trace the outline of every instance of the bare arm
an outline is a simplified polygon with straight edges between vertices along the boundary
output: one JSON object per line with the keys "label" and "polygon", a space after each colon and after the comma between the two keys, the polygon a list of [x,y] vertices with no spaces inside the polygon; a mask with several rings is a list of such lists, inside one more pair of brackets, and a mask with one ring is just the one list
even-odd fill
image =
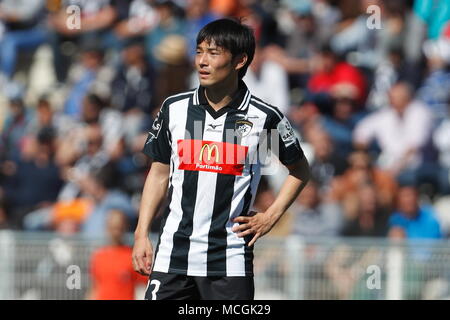
{"label": "bare arm", "polygon": [[166,195],[169,178],[170,166],[159,162],[153,162],[151,169],[146,179],[143,191],[139,214],[138,223],[135,232],[135,242],[132,256],[134,270],[144,275],[149,275],[152,263],[153,251],[152,245],[148,237],[149,232],[152,220],[158,210]]}
{"label": "bare arm", "polygon": [[117,13],[113,7],[109,6],[103,9],[96,14],[92,16],[86,17],[82,20],[82,28],[84,32],[102,29],[108,27],[113,23],[117,16]]}
{"label": "bare arm", "polygon": [[237,232],[239,237],[244,237],[250,234],[254,234],[254,236],[248,245],[251,246],[255,243],[258,238],[269,232],[298,196],[308,182],[310,175],[309,164],[304,156],[300,161],[295,164],[288,166],[289,174],[284,183],[273,204],[264,212],[257,213],[251,216],[241,216],[234,219],[234,222],[242,223],[238,226],[235,226],[232,231]]}

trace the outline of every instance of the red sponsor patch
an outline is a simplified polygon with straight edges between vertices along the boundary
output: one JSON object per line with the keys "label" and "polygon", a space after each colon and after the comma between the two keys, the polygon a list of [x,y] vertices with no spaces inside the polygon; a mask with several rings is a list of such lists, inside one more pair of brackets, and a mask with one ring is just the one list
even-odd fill
{"label": "red sponsor patch", "polygon": [[242,175],[245,161],[248,151],[248,147],[234,144],[231,143],[188,139],[190,140],[178,140],[178,154],[180,161],[178,169],[194,171],[203,171],[234,175]]}

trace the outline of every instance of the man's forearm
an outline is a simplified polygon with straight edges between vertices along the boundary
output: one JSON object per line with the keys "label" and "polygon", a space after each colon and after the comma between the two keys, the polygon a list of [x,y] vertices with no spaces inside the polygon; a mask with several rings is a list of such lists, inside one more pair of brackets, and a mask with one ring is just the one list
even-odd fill
{"label": "man's forearm", "polygon": [[148,233],[150,229],[151,223],[166,195],[169,177],[169,166],[154,162],[148,175],[144,186],[139,213],[139,217],[138,224],[135,231],[135,238],[144,237],[148,237]]}
{"label": "man's forearm", "polygon": [[306,159],[307,158],[303,158],[300,163],[292,167],[288,167],[289,171],[289,175],[284,182],[274,202],[266,211],[266,213],[270,214],[275,223],[284,214],[299,195],[307,183],[310,177],[310,172],[308,163]]}

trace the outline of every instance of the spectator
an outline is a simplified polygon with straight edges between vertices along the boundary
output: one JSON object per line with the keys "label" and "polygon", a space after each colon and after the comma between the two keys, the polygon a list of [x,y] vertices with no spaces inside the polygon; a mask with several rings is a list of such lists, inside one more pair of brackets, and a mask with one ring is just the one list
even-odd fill
{"label": "spectator", "polygon": [[337,151],[342,157],[346,158],[353,148],[353,143],[352,134],[356,125],[364,115],[364,112],[358,112],[358,103],[353,97],[347,96],[345,92],[341,93],[337,93],[332,101],[331,111],[330,115],[326,113],[321,117],[320,122],[324,130],[332,137]]}
{"label": "spectator", "polygon": [[366,81],[362,73],[356,68],[344,61],[340,61],[336,53],[331,50],[331,48],[324,46],[314,59],[314,69],[312,70],[311,77],[308,82],[308,88],[311,92],[316,94],[323,93],[333,96],[339,93],[345,92],[347,97],[351,97],[357,101],[360,106],[363,103],[366,97]]}
{"label": "spectator", "polygon": [[124,238],[128,228],[127,216],[119,210],[110,210],[107,215],[106,230],[109,240],[109,244],[98,249],[91,255],[90,270],[92,284],[87,294],[87,299],[94,300],[134,300],[137,298],[135,294],[139,286],[144,286],[149,279],[134,272],[131,261],[132,248],[126,245]]}
{"label": "spectator", "polygon": [[401,228],[404,230],[406,238],[411,239],[438,239],[442,237],[440,226],[433,208],[430,206],[420,205],[419,200],[419,194],[417,188],[410,186],[404,186],[399,189],[397,197],[397,211],[393,212],[389,221],[390,233],[395,228]]}
{"label": "spectator", "polygon": [[[409,262],[405,267],[405,286],[406,294],[405,299],[421,299],[424,291],[423,282],[412,281],[417,273],[426,275],[424,281],[432,280],[433,274],[429,272],[431,258],[434,253],[434,249],[430,240],[435,240],[443,238],[441,226],[437,218],[437,214],[432,206],[420,204],[419,199],[419,193],[416,187],[409,186],[404,186],[399,189],[397,200],[397,211],[393,212],[388,223],[390,227],[388,237],[398,240],[407,239],[411,246],[407,247],[407,253],[410,258]],[[422,241],[427,238],[429,241]]]}
{"label": "spectator", "polygon": [[276,62],[265,59],[264,48],[256,47],[255,54],[252,63],[248,69],[246,74],[243,79],[249,89],[256,95],[268,103],[276,106],[285,114],[289,113],[290,106],[288,76],[285,70]]}
{"label": "spectator", "polygon": [[[75,45],[79,45],[88,42],[95,42],[101,48],[106,37],[107,32],[117,17],[117,10],[111,0],[93,0],[89,1],[73,0],[65,0],[60,2],[60,6],[51,10],[49,17],[49,22],[51,27],[50,42],[52,46],[53,58],[53,63],[57,81],[61,84],[65,83],[75,50]],[[80,27],[75,26],[71,27],[68,24],[68,18],[67,7],[74,5],[80,8]]]}
{"label": "spectator", "polygon": [[123,133],[122,116],[119,112],[108,107],[105,101],[96,94],[88,94],[83,99],[81,118],[82,122],[78,122],[66,136],[61,138],[57,154],[58,162],[62,165],[72,165],[77,159],[83,155],[86,145],[86,136],[84,132],[86,127],[92,125],[100,127],[103,138],[101,147],[107,154],[109,158],[114,158],[123,137]]}
{"label": "spectator", "polygon": [[438,160],[439,162],[437,166],[438,168],[436,172],[437,184],[439,186],[439,190],[441,194],[450,194],[450,103],[448,107],[449,112],[447,117],[436,129],[433,134],[433,140],[434,144],[438,151],[439,156]]}
{"label": "spectator", "polygon": [[70,76],[68,88],[69,92],[67,95],[67,99],[64,106],[64,113],[77,119],[80,117],[82,105],[82,99],[89,91],[93,89],[94,85],[98,79],[101,79],[101,74],[107,72],[104,63],[104,51],[99,48],[95,43],[84,43],[80,59],[80,64],[76,66]]}
{"label": "spectator", "polygon": [[336,176],[341,175],[345,170],[347,166],[346,159],[337,154],[330,136],[324,131],[320,125],[316,123],[306,127],[305,138],[311,145],[313,150],[313,159],[310,163],[312,177],[317,181],[321,190],[328,192],[331,185],[332,179]]}
{"label": "spectator", "polygon": [[[397,191],[397,184],[394,178],[387,172],[373,166],[369,154],[363,151],[354,151],[349,157],[349,168],[340,176],[333,179],[331,193],[331,198],[346,206],[350,198],[354,198],[362,186],[363,187],[368,184],[373,186],[377,198],[377,202],[384,208],[392,208],[394,204],[394,197]],[[346,207],[347,214],[353,211]],[[350,217],[355,217],[351,213]]]}
{"label": "spectator", "polygon": [[291,210],[294,215],[293,227],[292,233],[304,237],[335,237],[339,234],[343,224],[343,213],[338,203],[334,202],[326,201],[319,189],[319,185],[315,181],[310,181],[299,197]]}
{"label": "spectator", "polygon": [[434,2],[431,2],[423,0],[414,0],[414,13],[420,17],[424,21],[428,28],[428,37],[431,39],[435,39],[439,37],[442,33],[444,29],[445,25],[450,19],[450,2],[443,0],[438,0]]}
{"label": "spectator", "polygon": [[52,204],[56,199],[62,185],[62,181],[59,169],[54,160],[55,148],[54,143],[54,132],[49,128],[45,128],[40,131],[36,137],[30,137],[26,142],[20,158],[11,163],[11,167],[10,175],[5,184],[5,193],[8,200],[9,213],[11,226],[15,228],[22,228],[22,221],[25,215],[38,208],[46,207]]}
{"label": "spectator", "polygon": [[24,50],[29,51],[33,50],[46,41],[47,35],[47,31],[44,25],[44,0],[19,1],[13,0],[3,0],[0,4],[0,25],[2,22],[6,30],[2,38],[0,35],[0,86],[3,81],[11,81],[16,69],[16,64],[19,53]]}
{"label": "spectator", "polygon": [[157,46],[169,35],[177,35],[184,36],[185,28],[185,21],[176,15],[176,6],[171,0],[156,0],[154,4],[156,10],[159,18],[159,23],[150,32],[145,35],[145,41],[146,51],[149,57],[151,64],[155,67],[156,71],[161,66],[161,62],[154,55]]}
{"label": "spectator", "polygon": [[389,209],[381,205],[378,197],[377,196],[377,189],[372,185],[366,184],[359,187],[354,194],[355,198],[352,199],[354,208],[351,208],[355,211],[352,213],[346,212],[347,218],[346,224],[342,231],[341,235],[346,236],[369,237],[383,237],[387,236],[388,226]]}
{"label": "spectator", "polygon": [[369,110],[377,110],[389,105],[389,92],[393,85],[399,81],[408,79],[406,74],[407,68],[404,55],[400,46],[398,45],[390,48],[386,58],[378,64],[373,73],[373,83],[368,96],[366,107]]}
{"label": "spectator", "polygon": [[[389,47],[402,41],[404,25],[404,14],[406,7],[405,1],[364,0],[366,1],[353,1],[355,7],[355,13],[343,20],[338,24],[336,32],[332,36],[330,40],[330,44],[334,51],[340,55],[347,57],[355,65],[362,68],[372,70],[379,64],[386,59]],[[380,27],[376,28],[368,28],[369,17],[368,6],[376,6],[380,11]]]}
{"label": "spectator", "polygon": [[384,108],[368,116],[359,122],[354,131],[354,141],[356,145],[367,148],[375,139],[381,149],[381,153],[378,158],[377,164],[380,168],[390,171],[394,176],[403,181],[412,180],[416,179],[414,170],[420,165],[422,160],[421,153],[422,149],[429,140],[431,129],[431,114],[424,105],[417,101],[412,100],[412,89],[408,84],[399,82],[390,91],[390,108]]}
{"label": "spectator", "polygon": [[129,1],[120,1],[116,3],[117,7],[118,20],[114,26],[111,37],[112,45],[118,46],[116,48],[121,48],[124,43],[126,44],[129,39],[142,36],[149,32],[157,25],[159,18],[156,11],[151,4],[151,2],[146,0],[133,0]]}
{"label": "spectator", "polygon": [[189,78],[192,71],[192,67],[187,55],[187,44],[184,37],[177,35],[169,35],[155,48],[154,55],[160,62],[160,66],[157,72],[158,85],[155,93],[156,97],[152,116],[156,118],[156,114],[160,109],[160,107],[165,99],[169,96],[177,93],[189,89]]}
{"label": "spectator", "polygon": [[450,36],[446,37],[442,37],[436,40],[427,40],[423,46],[428,65],[428,73],[417,92],[417,97],[429,107],[433,114],[434,120],[438,125],[447,115],[447,104],[450,99]]}
{"label": "spectator", "polygon": [[[59,195],[59,199],[64,200],[71,200],[80,196],[80,179],[91,172],[91,171],[99,169],[105,165],[110,159],[108,155],[102,147],[103,143],[103,137],[101,129],[98,125],[91,125],[84,128],[83,133],[84,137],[76,138],[64,141],[64,145],[60,147],[59,154],[59,162],[63,167],[67,173],[66,183],[65,184]],[[75,142],[77,145],[71,145]],[[73,139],[80,139],[78,141]]]}
{"label": "spectator", "polygon": [[187,3],[185,11],[186,15],[186,28],[184,34],[185,35],[188,47],[188,55],[191,61],[193,61],[196,51],[196,38],[199,31],[207,24],[219,18],[219,17],[210,10],[210,0],[187,0]]}
{"label": "spectator", "polygon": [[132,206],[130,198],[125,194],[116,188],[117,182],[117,173],[113,164],[109,163],[101,168],[92,172],[81,181],[81,186],[83,193],[94,201],[94,206],[81,227],[81,232],[88,237],[98,237],[104,235],[108,212],[113,209],[117,209],[123,211],[126,215],[130,222],[134,223],[137,217],[135,208]]}
{"label": "spectator", "polygon": [[19,157],[23,144],[24,138],[26,134],[26,127],[31,120],[32,116],[28,109],[25,107],[23,99],[20,95],[13,95],[9,100],[9,111],[3,124],[1,133],[0,134],[0,160],[11,159],[15,159]]}
{"label": "spectator", "polygon": [[[153,102],[155,81],[153,71],[145,56],[145,49],[142,43],[137,39],[131,39],[125,44],[122,53],[122,62],[117,69],[116,73],[111,84],[111,102],[114,109],[120,111],[124,117],[125,138],[128,145],[141,132],[145,121],[150,122],[148,118],[155,107]],[[160,78],[161,82],[165,80]]]}

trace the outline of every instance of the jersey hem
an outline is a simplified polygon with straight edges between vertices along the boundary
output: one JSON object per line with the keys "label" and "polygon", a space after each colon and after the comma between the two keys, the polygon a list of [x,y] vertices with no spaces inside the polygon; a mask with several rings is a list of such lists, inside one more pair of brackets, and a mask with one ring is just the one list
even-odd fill
{"label": "jersey hem", "polygon": [[200,272],[190,271],[188,274],[187,270],[181,269],[175,269],[171,268],[167,271],[155,269],[153,271],[157,272],[168,273],[178,274],[183,275],[199,277],[206,277],[211,276],[218,277],[216,276],[223,277],[241,277],[254,276],[253,273],[245,272],[226,272],[226,273],[218,271],[210,271],[205,274],[204,272]]}

